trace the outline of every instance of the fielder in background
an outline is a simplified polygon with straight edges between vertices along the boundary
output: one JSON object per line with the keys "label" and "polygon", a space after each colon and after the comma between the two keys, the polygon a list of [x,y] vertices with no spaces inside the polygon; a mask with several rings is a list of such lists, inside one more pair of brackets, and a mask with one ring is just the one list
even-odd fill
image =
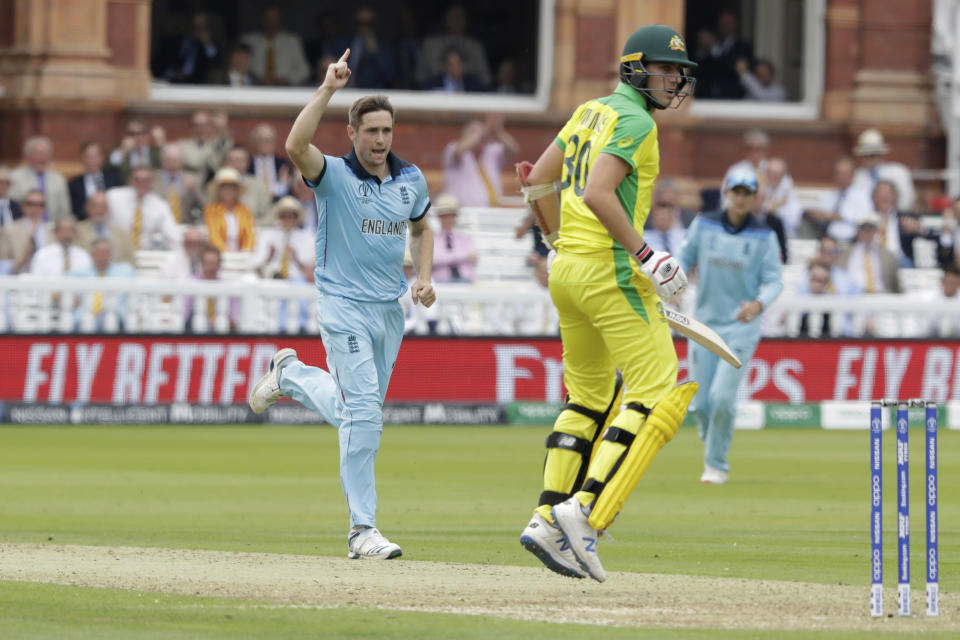
{"label": "fielder in background", "polygon": [[[557,254],[549,273],[549,289],[558,313],[563,346],[564,382],[569,396],[547,440],[543,491],[533,516],[521,536],[521,544],[552,570],[563,575],[604,581],[606,576],[597,552],[598,535],[608,527],[656,454],[673,437],[697,388],[695,382],[677,387],[678,361],[660,299],[676,296],[686,285],[686,277],[671,254],[650,249],[642,238],[660,158],[654,110],[678,106],[692,91],[694,80],[686,72],[697,65],[689,61],[684,40],[672,27],[654,25],[639,29],[628,38],[620,60],[620,81],[613,94],[583,103],[533,166],[521,163],[518,170],[526,199],[537,212],[546,239],[556,245]],[[554,182],[559,181],[560,199],[556,198]]]}
{"label": "fielder in background", "polygon": [[424,218],[430,205],[427,184],[420,170],[391,153],[395,111],[385,96],[368,96],[357,100],[350,109],[347,130],[353,149],[343,157],[326,156],[310,142],[333,93],[346,85],[350,76],[348,48],[338,62],[329,66],[323,83],[297,118],[286,141],[286,150],[315,195],[319,219],[314,277],[319,292],[317,311],[329,372],[300,362],[294,349],[286,348],[275,353],[269,371],[254,385],[248,401],[254,412],[261,413],[283,396],[299,401],[339,429],[340,476],[349,511],[348,558],[392,559],[401,556],[400,546],[387,540],[376,528],[376,496],[374,467],[383,425],[382,406],[403,335],[404,313],[398,300],[408,287],[402,269],[408,228],[411,236],[411,252],[417,277],[411,287],[412,300],[431,307],[436,297],[430,282],[434,238]]}
{"label": "fielder in background", "polygon": [[[698,282],[694,317],[712,327],[729,345],[739,359],[746,365],[752,356],[760,339],[762,313],[782,291],[780,249],[775,233],[750,212],[755,208],[758,189],[757,175],[750,169],[739,169],[728,176],[724,188],[724,196],[728,204],[727,210],[703,214],[694,220],[680,254],[680,264],[686,270],[698,266]],[[748,367],[735,368],[702,347],[689,340],[690,377],[698,382],[700,388],[690,407],[697,420],[700,438],[705,444],[704,467],[701,482],[711,484],[727,483],[729,468],[728,456],[737,404],[737,388]]]}

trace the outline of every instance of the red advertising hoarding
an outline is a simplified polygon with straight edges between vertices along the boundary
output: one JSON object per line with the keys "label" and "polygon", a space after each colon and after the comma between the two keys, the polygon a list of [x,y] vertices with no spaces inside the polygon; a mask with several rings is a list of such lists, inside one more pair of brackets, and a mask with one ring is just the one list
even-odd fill
{"label": "red advertising hoarding", "polygon": [[[0,336],[0,355],[5,366],[0,381],[0,401],[54,404],[244,404],[249,386],[266,370],[273,352],[281,346],[292,346],[306,363],[324,367],[324,353],[319,337],[198,337],[8,336]],[[960,400],[960,344],[953,342],[800,340],[763,340],[748,368],[741,390],[742,398],[778,402],[815,402],[823,400],[863,400],[882,397],[922,397],[937,401]],[[560,340],[553,339],[473,338],[408,338],[403,344],[387,398],[389,402],[460,402],[561,401],[563,394]],[[681,380],[686,378],[686,341],[676,342],[681,361]]]}

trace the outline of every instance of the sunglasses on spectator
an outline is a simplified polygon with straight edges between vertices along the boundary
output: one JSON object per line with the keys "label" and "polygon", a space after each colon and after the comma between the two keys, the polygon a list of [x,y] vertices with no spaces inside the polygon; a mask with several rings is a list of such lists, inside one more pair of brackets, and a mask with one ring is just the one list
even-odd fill
{"label": "sunglasses on spectator", "polygon": [[293,218],[298,217],[297,213],[293,211],[284,211],[279,213],[280,218],[281,217],[289,217]]}
{"label": "sunglasses on spectator", "polygon": [[41,201],[33,200],[35,201],[25,200],[23,203],[24,206],[31,206],[44,207],[45,205],[45,201]]}

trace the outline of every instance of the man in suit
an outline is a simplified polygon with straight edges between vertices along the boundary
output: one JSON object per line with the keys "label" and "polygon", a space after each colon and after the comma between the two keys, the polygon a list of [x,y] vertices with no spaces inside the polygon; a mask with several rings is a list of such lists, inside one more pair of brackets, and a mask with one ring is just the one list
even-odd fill
{"label": "man in suit", "polygon": [[35,189],[41,191],[45,198],[44,220],[57,220],[71,215],[69,193],[66,180],[62,174],[49,168],[49,164],[53,154],[53,146],[49,138],[38,136],[28,138],[23,147],[24,164],[12,171],[10,175],[12,184],[10,195],[15,200],[22,200],[28,191]]}
{"label": "man in suit", "polygon": [[134,168],[147,167],[153,169],[160,167],[160,148],[165,142],[165,133],[162,127],[155,127],[151,132],[144,120],[135,119],[128,123],[125,136],[122,141],[120,146],[112,151],[109,157],[109,161],[121,175],[121,184],[125,184]]}
{"label": "man in suit", "polygon": [[209,112],[204,110],[196,110],[192,116],[193,137],[182,139],[178,141],[182,151],[184,167],[201,175],[205,184],[222,165],[226,152],[232,145],[227,127],[228,118],[225,112],[218,113],[215,117]]}
{"label": "man in suit", "polygon": [[424,88],[430,90],[452,93],[475,92],[483,91],[484,87],[477,77],[465,71],[463,57],[459,50],[455,48],[449,48],[444,55],[444,72],[427,79]]}
{"label": "man in suit", "polygon": [[899,275],[897,257],[880,242],[877,236],[881,220],[876,212],[868,211],[860,216],[854,242],[841,254],[839,265],[847,271],[853,281],[863,293],[901,293]]}
{"label": "man in suit", "polygon": [[85,219],[77,223],[75,244],[80,247],[90,252],[95,242],[99,239],[104,239],[110,242],[114,258],[119,262],[133,263],[133,249],[130,231],[116,225],[110,224],[108,217],[109,210],[106,192],[96,191],[88,198],[85,207]]}
{"label": "man in suit", "polygon": [[29,271],[31,275],[54,277],[65,275],[76,269],[86,269],[93,265],[89,253],[75,245],[76,229],[76,223],[72,216],[57,220],[54,224],[54,231],[55,241],[47,244],[36,251],[31,259]]}
{"label": "man in suit", "polygon": [[184,169],[183,153],[179,144],[169,143],[163,147],[161,154],[161,169],[154,171],[153,191],[168,203],[176,221],[181,224],[201,224],[203,217],[203,208],[205,204],[205,198],[202,187],[203,177],[196,172]]}
{"label": "man in suit", "polygon": [[231,51],[227,66],[212,70],[207,79],[207,83],[215,85],[227,85],[233,87],[249,87],[262,84],[250,71],[251,48],[243,42],[235,44]]}
{"label": "man in suit", "polygon": [[130,232],[134,251],[141,249],[169,249],[179,245],[181,234],[169,205],[160,197],[152,192],[153,175],[149,168],[139,167],[132,172],[130,179],[130,186],[118,187],[110,190],[107,195],[110,224]]}
{"label": "man in suit", "polygon": [[256,76],[262,79],[265,84],[278,86],[303,84],[310,75],[310,67],[305,56],[300,36],[295,33],[282,30],[281,14],[279,7],[272,5],[265,8],[263,16],[263,31],[247,34],[242,41],[250,47],[252,52],[251,69]]}
{"label": "man in suit", "polygon": [[44,214],[47,204],[43,193],[36,188],[27,192],[21,202],[23,210],[23,216],[10,224],[4,226],[0,235],[0,261],[9,261],[9,273],[18,274],[26,271],[35,252],[52,241],[51,235],[48,226],[44,221]]}
{"label": "man in suit", "polygon": [[81,162],[84,172],[72,178],[68,183],[72,212],[77,220],[84,220],[86,216],[85,206],[88,198],[96,192],[102,192],[114,187],[123,186],[123,180],[119,173],[109,168],[104,169],[104,157],[100,143],[89,141],[83,144],[81,148]]}
{"label": "man in suit", "polygon": [[290,193],[292,172],[292,164],[281,156],[276,155],[276,131],[270,124],[262,123],[254,128],[251,134],[251,142],[252,156],[249,168],[246,173],[252,174],[265,185],[272,201],[276,201]]}
{"label": "man in suit", "polygon": [[15,220],[22,216],[22,211],[19,203],[10,197],[11,181],[10,172],[6,167],[0,166],[0,231]]}

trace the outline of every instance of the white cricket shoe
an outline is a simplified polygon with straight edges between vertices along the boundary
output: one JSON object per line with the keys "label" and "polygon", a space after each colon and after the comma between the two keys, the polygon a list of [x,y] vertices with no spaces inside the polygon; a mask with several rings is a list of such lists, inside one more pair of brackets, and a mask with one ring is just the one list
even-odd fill
{"label": "white cricket shoe", "polygon": [[522,533],[520,540],[522,546],[536,556],[549,569],[561,575],[576,578],[585,578],[587,574],[579,568],[577,561],[570,547],[566,542],[560,529],[547,521],[540,514],[535,512],[533,517]]}
{"label": "white cricket shoe", "polygon": [[607,577],[599,559],[598,551],[599,531],[590,526],[587,516],[583,512],[580,502],[575,496],[553,507],[551,512],[558,528],[561,530],[579,565],[588,575],[599,582],[604,582]]}
{"label": "white cricket shoe", "polygon": [[282,396],[279,385],[279,379],[280,363],[288,358],[297,359],[297,352],[291,348],[285,348],[276,352],[270,364],[269,370],[255,383],[248,397],[248,404],[255,414],[261,414],[268,408],[279,400]]}
{"label": "white cricket shoe", "polygon": [[728,479],[728,473],[718,469],[713,468],[706,465],[699,482],[706,484],[714,484],[721,485],[727,483]]}
{"label": "white cricket shoe", "polygon": [[353,528],[348,535],[348,559],[377,559],[384,560],[398,558],[403,554],[400,546],[387,540],[375,527]]}

